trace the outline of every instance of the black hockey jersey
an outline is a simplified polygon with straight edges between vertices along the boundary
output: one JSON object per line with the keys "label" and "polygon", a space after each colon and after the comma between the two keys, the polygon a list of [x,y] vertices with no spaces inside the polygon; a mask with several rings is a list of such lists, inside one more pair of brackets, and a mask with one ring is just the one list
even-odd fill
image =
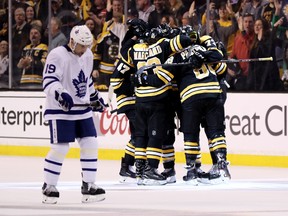
{"label": "black hockey jersey", "polygon": [[[172,39],[161,39],[154,44],[150,45],[146,43],[136,44],[128,50],[127,55],[123,55],[120,59],[118,65],[114,74],[114,78],[118,76],[118,78],[122,77],[132,68],[138,70],[142,67],[148,65],[159,64],[164,63],[169,56],[177,52],[179,52],[192,43],[189,37],[183,35],[179,35]],[[137,87],[135,91],[136,97],[137,102],[157,101],[162,100],[167,98],[168,94],[168,90],[171,89],[171,84],[170,82],[174,77],[172,73],[160,66],[152,67],[146,71],[149,74],[156,74],[158,79],[150,86],[141,86]]]}
{"label": "black hockey jersey", "polygon": [[31,63],[31,67],[24,69],[23,69],[21,78],[20,83],[21,85],[30,84],[42,84],[43,76],[42,77],[43,69],[45,64],[48,51],[48,48],[46,44],[42,43],[34,47],[30,44],[24,47],[23,51],[22,52],[22,57],[31,57],[32,61]]}
{"label": "black hockey jersey", "polygon": [[[206,55],[207,55],[205,64],[202,64],[201,68],[193,68],[189,65],[181,67],[177,72],[178,87],[180,92],[181,103],[184,105],[194,100],[205,98],[214,98],[219,97],[222,91],[219,84],[216,73],[220,74],[224,72],[226,68],[226,63],[221,63],[213,64],[212,62],[218,61],[222,59],[222,54],[220,50],[218,50],[214,41],[210,36],[204,36],[200,38],[201,46],[206,47]],[[184,50],[183,52],[174,55],[173,63],[180,63],[184,61],[188,58],[189,54],[189,50]]]}

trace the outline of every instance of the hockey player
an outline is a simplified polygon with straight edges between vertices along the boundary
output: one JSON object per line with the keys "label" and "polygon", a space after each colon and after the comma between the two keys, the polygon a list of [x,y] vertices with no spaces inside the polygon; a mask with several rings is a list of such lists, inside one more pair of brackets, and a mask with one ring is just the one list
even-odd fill
{"label": "hockey player", "polygon": [[[193,126],[192,121],[187,121],[189,114],[188,114],[190,103],[193,103],[194,99],[202,98],[219,97],[219,101],[224,105],[225,98],[223,98],[223,93],[221,93],[221,89],[212,91],[213,94],[209,93],[209,88],[207,84],[211,85],[210,81],[216,78],[220,80],[226,69],[226,63],[218,63],[214,64],[210,64],[204,68],[204,72],[200,69],[196,68],[193,70],[188,67],[181,67],[177,66],[177,72],[174,66],[165,66],[165,68],[173,74],[178,80],[178,84],[180,89],[190,88],[190,84],[196,86],[203,90],[203,92],[199,90],[194,93],[192,92],[196,90],[191,89],[188,95],[190,97],[194,96],[186,109],[186,105],[182,103],[181,122],[181,130],[184,131],[184,144],[187,166],[189,170],[187,175],[183,179],[188,182],[194,184],[198,184],[196,180],[200,178],[202,181],[211,183],[211,181],[218,180],[223,181],[223,175],[220,175],[220,170],[224,170],[227,178],[231,178],[227,166],[227,162],[225,162],[221,169],[215,169],[219,167],[218,151],[223,151],[225,161],[226,159],[226,150],[225,139],[216,141],[210,133],[219,133],[224,135],[225,126],[218,121],[216,129],[220,131],[211,131],[211,127],[207,124],[205,115],[202,115],[201,123],[205,130],[209,142],[209,146],[213,164],[212,168],[207,174],[201,170],[201,158],[199,142],[199,132],[200,128],[196,130],[193,133],[188,129]],[[199,44],[204,46],[200,49],[207,50],[203,47],[206,47],[208,51],[206,52],[208,63],[222,59],[222,53],[218,50],[214,41],[210,36],[203,36],[200,38],[197,32],[190,26],[187,26],[181,29],[181,34],[188,34],[194,42],[194,45]],[[188,59],[189,54],[187,50],[180,53],[177,53],[169,58],[166,64],[173,63],[182,63]],[[156,83],[155,79],[159,81],[156,75],[148,75],[144,73],[142,74],[138,74],[137,77],[147,84]],[[196,55],[204,51],[193,50],[196,54],[190,57],[191,62],[190,64],[195,67],[195,66],[200,67],[203,62],[197,59],[199,57]],[[198,79],[191,79],[188,71],[196,72],[195,75],[208,74]],[[193,161],[193,171],[190,172],[190,161]],[[214,78],[211,74],[209,77],[209,72],[215,76]],[[183,126],[182,120],[187,126]],[[220,117],[215,114],[215,117],[220,118]],[[223,118],[224,116],[224,108],[223,110]],[[191,177],[191,173],[193,173],[193,177]]]}
{"label": "hockey player", "polygon": [[[224,114],[224,104],[221,97],[222,90],[217,78],[217,72],[220,74],[224,72],[227,65],[219,63],[217,64],[212,63],[222,59],[224,54],[218,49],[213,39],[209,36],[204,36],[200,37],[196,31],[191,31],[190,36],[195,43],[190,52],[185,55],[178,55],[174,57],[174,62],[182,62],[188,60],[191,64],[191,66],[184,66],[181,70],[180,74],[179,87],[182,106],[182,113],[183,117],[181,123],[181,128],[184,134],[184,147],[186,159],[187,170],[187,175],[183,177],[183,181],[189,181],[193,184],[197,184],[197,157],[200,153],[199,136],[201,122],[205,119],[205,130],[207,138],[210,142],[209,147],[214,165],[213,166],[214,171],[212,176],[218,179],[226,180],[231,178],[227,165],[229,164],[226,159],[227,151],[225,136],[225,127],[224,123],[225,119]],[[208,174],[203,174],[211,180],[211,171]]]}
{"label": "hockey player", "polygon": [[[120,182],[134,182],[136,176],[133,167],[135,161],[134,156],[135,158],[135,101],[134,86],[130,78],[131,74],[135,73],[135,69],[133,68],[125,73],[124,77],[120,78],[118,77],[117,70],[112,75],[110,81],[116,95],[117,107],[117,114],[125,114],[129,121],[130,131],[131,135],[128,143],[125,148],[125,153],[123,158],[121,158],[121,168],[119,174],[121,177]],[[126,21],[129,28],[122,42],[122,47],[120,53],[121,54],[125,55],[130,47],[131,47],[136,43],[137,39],[143,38],[144,34],[148,28],[147,23],[140,19],[133,19]]]}
{"label": "hockey player", "polygon": [[[165,127],[167,118],[167,107],[169,104],[167,95],[171,86],[167,79],[172,75],[169,72],[161,68],[151,68],[150,73],[154,73],[155,70],[159,76],[165,83],[165,85],[157,86],[136,86],[135,92],[136,96],[136,120],[135,145],[136,175],[138,178],[138,184],[167,184],[166,177],[158,172],[158,168],[159,162],[162,156],[162,148],[164,139],[168,128]],[[165,38],[158,40],[161,33],[158,29],[152,29],[149,33],[149,40],[143,42],[135,45],[129,49],[127,54],[122,56],[119,61],[117,68],[116,66],[115,76],[123,80],[124,82],[124,74],[132,68],[139,69],[145,65],[157,64],[163,62],[163,64],[170,55],[176,52],[180,52],[183,48],[191,44],[190,38],[185,36],[178,36],[170,40]]]}
{"label": "hockey player", "polygon": [[43,73],[43,86],[46,97],[45,119],[49,121],[51,149],[46,156],[44,164],[44,183],[42,188],[43,198],[43,203],[56,204],[59,197],[59,192],[56,188],[61,171],[63,161],[69,149],[69,143],[77,140],[80,146],[80,161],[82,168],[82,182],[81,193],[83,194],[82,203],[100,201],[105,199],[105,190],[99,187],[95,184],[97,168],[98,152],[97,136],[95,126],[93,122],[93,115],[91,107],[75,106],[77,104],[83,105],[94,102],[98,105],[92,108],[95,111],[103,111],[107,106],[97,90],[94,89],[91,74],[93,67],[93,55],[90,49],[93,40],[93,36],[86,25],[72,27],[70,35],[70,40],[68,45],[57,47],[50,52],[47,58]]}

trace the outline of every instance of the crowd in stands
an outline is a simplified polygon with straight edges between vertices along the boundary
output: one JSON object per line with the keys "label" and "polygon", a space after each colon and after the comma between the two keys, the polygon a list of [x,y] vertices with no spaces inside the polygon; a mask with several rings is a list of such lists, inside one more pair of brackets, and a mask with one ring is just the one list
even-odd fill
{"label": "crowd in stands", "polygon": [[[12,88],[25,88],[41,89],[42,74],[47,54],[55,47],[67,44],[69,40],[69,33],[73,26],[81,24],[86,24],[94,35],[95,40],[91,48],[94,54],[94,68],[92,74],[95,81],[95,87],[101,91],[107,91],[109,86],[109,79],[114,70],[114,64],[118,57],[122,39],[124,38],[127,28],[125,20],[137,17],[147,21],[151,29],[165,22],[174,28],[189,25],[198,30],[201,35],[207,34],[213,37],[215,41],[222,42],[227,52],[225,58],[242,59],[273,57],[273,61],[259,62],[244,62],[228,64],[227,75],[226,79],[230,86],[230,91],[264,91],[275,92],[288,90],[288,5],[287,1],[273,0],[210,0],[210,4],[206,6],[206,0],[51,0],[50,5],[48,0],[12,0],[12,8],[8,9],[8,0],[4,0],[0,5],[0,88],[7,88],[9,79],[8,51],[8,35],[9,11],[11,12],[12,22],[12,56],[9,56],[12,60]],[[124,1],[127,1],[128,11],[124,11]],[[51,13],[47,10],[51,4]],[[49,21],[49,13],[52,17]]]}

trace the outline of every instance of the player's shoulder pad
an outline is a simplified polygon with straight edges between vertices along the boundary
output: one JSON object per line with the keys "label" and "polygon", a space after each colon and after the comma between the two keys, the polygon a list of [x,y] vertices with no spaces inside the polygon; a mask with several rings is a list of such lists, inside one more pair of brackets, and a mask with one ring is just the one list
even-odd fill
{"label": "player's shoulder pad", "polygon": [[200,37],[200,44],[205,43],[205,41],[212,40],[214,41],[212,37],[208,35],[204,35]]}

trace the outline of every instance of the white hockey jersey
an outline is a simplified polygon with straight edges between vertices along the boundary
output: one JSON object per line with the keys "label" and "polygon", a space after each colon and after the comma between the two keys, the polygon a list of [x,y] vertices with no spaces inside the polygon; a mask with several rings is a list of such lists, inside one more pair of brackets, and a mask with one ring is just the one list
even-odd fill
{"label": "white hockey jersey", "polygon": [[74,104],[90,104],[90,95],[95,92],[95,90],[91,74],[93,67],[93,55],[90,49],[89,49],[80,57],[72,53],[71,49],[67,46],[59,46],[51,51],[47,57],[43,73],[43,88],[46,95],[45,114],[44,112],[45,120],[61,119],[66,120],[73,120],[86,119],[92,116],[92,109],[89,107],[74,107],[68,112],[63,111],[55,97],[55,90],[60,89],[65,89],[72,97]]}

